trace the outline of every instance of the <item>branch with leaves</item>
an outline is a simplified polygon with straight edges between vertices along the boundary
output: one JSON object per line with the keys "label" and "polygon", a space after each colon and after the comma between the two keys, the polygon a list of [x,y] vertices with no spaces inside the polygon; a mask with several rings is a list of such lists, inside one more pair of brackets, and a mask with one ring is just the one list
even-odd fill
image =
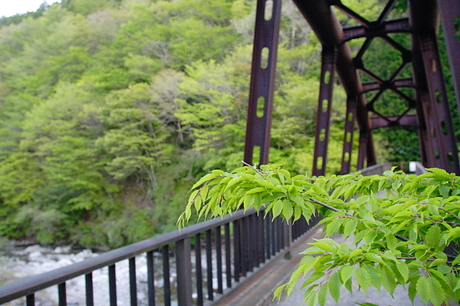
{"label": "branch with leaves", "polygon": [[[194,212],[201,218],[222,217],[239,209],[264,209],[265,214],[272,213],[273,218],[280,217],[294,222],[302,217],[308,221],[318,212],[322,217],[326,238],[316,240],[303,252],[304,256],[288,282],[275,290],[275,297],[279,298],[284,291],[289,296],[298,281],[302,281],[305,289],[304,299],[307,305],[325,305],[328,293],[338,302],[342,285],[352,293],[352,282],[357,282],[361,290],[366,291],[372,286],[380,291],[382,287],[392,295],[397,285],[404,285],[412,302],[417,294],[423,302],[437,305],[460,300],[460,255],[447,253],[447,249],[458,244],[460,236],[460,227],[457,227],[460,216],[460,178],[439,169],[429,169],[428,173],[418,176],[388,170],[381,176],[376,175],[365,177],[358,173],[338,176],[320,177],[292,176],[287,170],[263,165],[260,170],[247,165],[230,173],[215,169],[193,185],[189,202],[177,223],[182,227]],[[350,245],[338,243],[329,237],[338,233],[354,242]]]}

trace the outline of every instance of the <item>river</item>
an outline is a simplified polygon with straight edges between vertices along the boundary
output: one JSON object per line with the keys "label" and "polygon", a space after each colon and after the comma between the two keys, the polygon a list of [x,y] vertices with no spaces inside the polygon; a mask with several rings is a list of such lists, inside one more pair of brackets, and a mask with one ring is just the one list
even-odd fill
{"label": "river", "polygon": [[[74,250],[70,247],[59,247],[51,248],[35,245],[22,248],[10,248],[2,252],[0,256],[0,285],[9,283],[34,275],[40,274],[81,261],[94,256],[99,255],[87,249],[81,250]],[[94,298],[95,305],[109,305],[108,296],[108,269],[104,268],[93,272]],[[118,306],[130,305],[129,290],[129,278],[121,276],[129,274],[128,260],[116,264]],[[67,281],[67,299],[68,305],[86,305],[85,296],[85,280],[83,276]],[[136,258],[136,268],[139,305],[146,305],[147,295],[147,275],[146,260],[145,256],[140,256]],[[36,305],[47,306],[53,306],[58,304],[57,285],[36,294]],[[155,286],[161,299],[163,283],[162,275],[155,275]],[[156,254],[154,261],[156,266],[161,267],[161,254]],[[13,306],[20,305],[24,305],[24,300],[18,300],[7,304]],[[171,268],[171,283],[175,284],[176,273]],[[170,267],[174,267],[173,263]]]}

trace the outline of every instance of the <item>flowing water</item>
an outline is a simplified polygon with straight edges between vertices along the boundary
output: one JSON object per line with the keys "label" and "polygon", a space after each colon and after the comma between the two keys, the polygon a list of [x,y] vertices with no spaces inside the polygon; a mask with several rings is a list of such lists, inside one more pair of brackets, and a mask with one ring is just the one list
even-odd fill
{"label": "flowing water", "polygon": [[[11,248],[0,253],[0,286],[9,283],[35,275],[40,274],[84,260],[99,255],[88,249],[74,250],[70,247],[61,247],[51,248],[34,245],[23,248]],[[116,264],[117,296],[118,306],[130,305],[129,264],[127,259]],[[108,267],[93,271],[94,305],[107,306],[109,302]],[[67,305],[86,305],[85,294],[85,276],[80,276],[66,282],[67,300]],[[136,258],[136,270],[138,298],[138,306],[147,305],[147,261],[145,255],[141,255]],[[160,253],[154,253],[154,268],[155,272],[154,279],[156,299],[158,305],[163,304],[163,288],[164,281],[162,271],[162,257]],[[47,306],[58,305],[58,290],[56,285],[39,292],[35,295],[36,305]],[[174,288],[177,280],[177,274],[175,270],[175,258],[170,257],[170,277],[172,306],[177,305]],[[5,305],[12,306],[25,305],[24,299],[19,299]],[[206,279],[206,261],[205,254],[202,254],[203,275]],[[213,271],[213,288],[217,288],[217,281],[215,271]],[[213,251],[213,267],[216,267],[216,255]],[[195,273],[194,260],[192,266],[192,273]],[[206,289],[206,281],[202,284]],[[225,271],[223,277],[225,278]]]}
{"label": "flowing water", "polygon": [[[77,251],[73,250],[69,247],[48,248],[35,245],[24,248],[14,248],[4,252],[0,257],[0,285],[10,283],[31,276],[43,273],[78,262],[97,255],[98,254],[86,249]],[[126,260],[116,264],[118,306],[130,305],[129,286],[129,272],[128,261]],[[94,300],[95,305],[108,305],[109,290],[108,285],[108,268],[103,268],[93,272]],[[85,277],[81,276],[68,281],[66,284],[68,305],[86,305],[85,296]],[[146,260],[145,256],[140,256],[136,258],[136,268],[139,305],[146,305],[147,295],[147,273]],[[57,286],[53,286],[36,294],[36,305],[50,306],[58,304]],[[158,292],[161,298],[163,283],[163,279],[162,275],[155,275],[155,287],[159,289]],[[157,271],[161,269],[161,255],[157,254],[154,260]],[[12,306],[20,305],[24,305],[24,300],[17,300],[7,304]],[[174,283],[176,274],[171,268],[171,282]],[[172,262],[171,267],[175,267]]]}

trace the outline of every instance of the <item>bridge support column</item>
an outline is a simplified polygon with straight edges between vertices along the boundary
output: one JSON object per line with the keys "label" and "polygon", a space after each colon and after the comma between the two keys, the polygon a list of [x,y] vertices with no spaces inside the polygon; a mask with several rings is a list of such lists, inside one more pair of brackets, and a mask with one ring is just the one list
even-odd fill
{"label": "bridge support column", "polygon": [[357,96],[347,96],[346,112],[343,146],[342,158],[340,174],[346,174],[350,173],[351,169],[351,160],[353,148],[353,142],[355,119],[356,114]]}
{"label": "bridge support column", "polygon": [[251,77],[249,98],[244,156],[244,161],[249,164],[253,164],[253,154],[256,147],[260,148],[260,155],[257,164],[267,164],[270,144],[270,135],[273,101],[277,54],[281,8],[281,0],[258,0],[257,5]]}
{"label": "bridge support column", "polygon": [[428,87],[428,99],[424,102],[429,104],[424,107],[430,112],[429,116],[430,120],[429,124],[432,135],[431,137],[435,143],[434,150],[435,164],[434,166],[442,168],[450,172],[460,173],[459,163],[455,137],[447,96],[436,40],[436,36],[434,31],[429,34],[419,35],[422,52],[422,56]]}
{"label": "bridge support column", "polygon": [[450,66],[457,99],[457,105],[460,113],[460,52],[459,54],[460,46],[460,2],[457,0],[438,0],[437,3],[441,14],[441,18],[446,45],[449,57]]}
{"label": "bridge support column", "polygon": [[315,145],[314,152],[313,167],[312,174],[317,176],[325,175],[327,159],[327,153],[330,130],[330,125],[331,109],[333,90],[335,67],[335,45],[327,46],[323,45],[322,54],[322,63],[320,80],[321,80],[316,120]]}

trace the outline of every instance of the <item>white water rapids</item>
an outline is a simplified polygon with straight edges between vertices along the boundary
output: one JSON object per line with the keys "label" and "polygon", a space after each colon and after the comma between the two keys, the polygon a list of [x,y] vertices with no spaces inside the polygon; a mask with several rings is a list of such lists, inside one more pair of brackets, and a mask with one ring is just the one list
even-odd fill
{"label": "white water rapids", "polygon": [[[0,257],[0,283],[1,285],[13,282],[30,276],[40,274],[98,255],[90,250],[82,250],[78,252],[72,252],[70,247],[47,248],[33,245],[26,248],[17,248]],[[128,261],[124,260],[116,264],[117,290],[118,306],[130,305],[129,284],[129,272]],[[104,306],[109,304],[109,294],[108,269],[104,268],[93,272],[94,304]],[[73,279],[66,282],[67,300],[68,305],[86,305],[85,294],[85,277],[81,276]],[[147,301],[147,277],[146,256],[140,256],[136,258],[136,268],[139,305],[146,305]],[[58,305],[58,291],[57,286],[53,286],[36,294],[36,305],[49,306]],[[155,285],[157,294],[162,295],[163,279],[162,275],[155,275]],[[161,270],[161,255],[156,253],[154,259],[156,271]],[[171,263],[171,284],[175,283],[176,274],[174,270],[174,263]],[[19,299],[5,305],[25,305],[24,299]]]}
{"label": "white water rapids", "polygon": [[[84,260],[99,255],[89,250],[80,250],[76,252],[69,247],[48,248],[36,245],[23,248],[14,248],[0,254],[0,286],[9,283],[31,276],[40,274]],[[130,305],[129,262],[125,260],[116,264],[117,300],[117,306]],[[94,305],[103,306],[109,305],[109,290],[108,267],[93,271]],[[86,305],[85,286],[85,276],[80,276],[66,282],[67,305],[72,306]],[[147,305],[147,260],[145,254],[136,257],[136,269],[138,306]],[[163,290],[162,255],[154,252],[154,266],[155,274],[154,278],[156,301],[157,305],[163,305]],[[46,306],[58,305],[58,286],[53,286],[35,294],[35,305]],[[171,302],[172,306],[177,305],[175,294],[175,286],[177,279],[175,264],[175,257],[170,257],[170,264]],[[213,251],[213,289],[217,288],[216,261],[216,253]],[[203,269],[202,271],[204,280],[203,285],[206,289],[206,261],[205,252],[202,252],[201,260]],[[25,305],[25,299],[19,299],[3,305],[12,306]],[[195,258],[192,262],[192,273],[195,274]],[[196,298],[195,292],[192,298]],[[224,271],[223,278],[226,277]],[[224,281],[223,287],[226,288]]]}

